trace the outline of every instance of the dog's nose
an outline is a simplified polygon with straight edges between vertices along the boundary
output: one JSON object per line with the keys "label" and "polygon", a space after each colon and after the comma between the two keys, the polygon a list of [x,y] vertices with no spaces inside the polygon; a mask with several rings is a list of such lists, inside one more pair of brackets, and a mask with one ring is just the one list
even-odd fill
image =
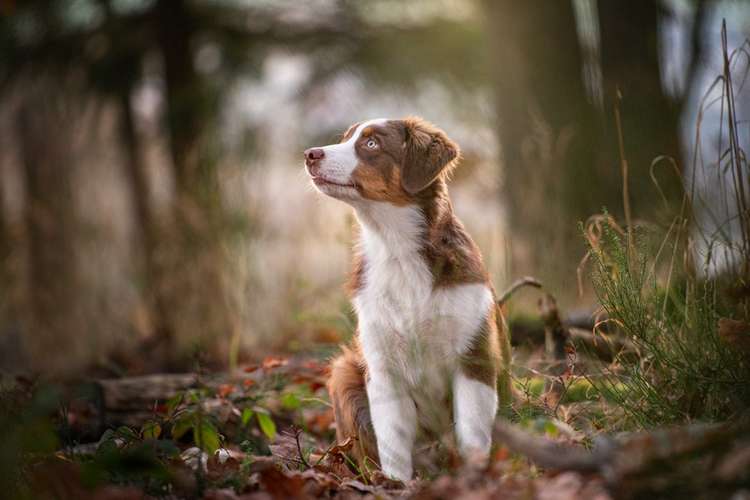
{"label": "dog's nose", "polygon": [[323,159],[325,155],[324,149],[320,148],[311,148],[304,151],[305,158],[305,163],[309,173],[314,176],[318,175],[318,172],[320,168],[319,160]]}
{"label": "dog's nose", "polygon": [[304,151],[306,163],[309,166],[318,160],[324,158],[325,154],[324,150],[321,148],[311,148]]}

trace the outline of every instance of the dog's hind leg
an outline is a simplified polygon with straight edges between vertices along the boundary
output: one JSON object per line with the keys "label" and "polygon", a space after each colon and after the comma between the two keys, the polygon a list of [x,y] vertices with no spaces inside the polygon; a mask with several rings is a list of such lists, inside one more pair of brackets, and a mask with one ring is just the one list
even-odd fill
{"label": "dog's hind leg", "polygon": [[350,438],[354,439],[352,454],[360,467],[377,466],[378,462],[377,446],[371,419],[366,388],[364,360],[358,350],[344,348],[342,354],[332,361],[330,377],[327,385],[335,416],[337,441],[341,443]]}

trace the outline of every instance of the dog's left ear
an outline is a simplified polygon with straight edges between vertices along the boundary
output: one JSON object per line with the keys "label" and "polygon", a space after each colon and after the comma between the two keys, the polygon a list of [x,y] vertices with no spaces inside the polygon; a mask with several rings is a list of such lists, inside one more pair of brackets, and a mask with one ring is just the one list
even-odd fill
{"label": "dog's left ear", "polygon": [[402,169],[402,186],[409,194],[416,194],[432,184],[448,167],[452,167],[459,155],[459,146],[448,138],[444,132],[431,124],[419,118],[408,118],[402,120],[405,134],[405,144],[404,159]]}

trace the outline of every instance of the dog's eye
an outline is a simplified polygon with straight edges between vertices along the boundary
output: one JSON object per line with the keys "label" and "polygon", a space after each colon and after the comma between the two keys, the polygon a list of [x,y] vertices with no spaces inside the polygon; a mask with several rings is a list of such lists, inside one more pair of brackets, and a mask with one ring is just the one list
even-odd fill
{"label": "dog's eye", "polygon": [[374,149],[377,148],[378,144],[377,143],[374,139],[369,139],[366,144],[366,147],[370,149]]}

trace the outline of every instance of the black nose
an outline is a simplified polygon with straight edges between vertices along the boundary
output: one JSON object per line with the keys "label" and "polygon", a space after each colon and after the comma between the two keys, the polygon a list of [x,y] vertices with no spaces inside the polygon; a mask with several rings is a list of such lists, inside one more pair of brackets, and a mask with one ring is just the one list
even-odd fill
{"label": "black nose", "polygon": [[310,148],[304,152],[306,163],[309,167],[310,166],[317,161],[324,158],[325,154],[323,148]]}

